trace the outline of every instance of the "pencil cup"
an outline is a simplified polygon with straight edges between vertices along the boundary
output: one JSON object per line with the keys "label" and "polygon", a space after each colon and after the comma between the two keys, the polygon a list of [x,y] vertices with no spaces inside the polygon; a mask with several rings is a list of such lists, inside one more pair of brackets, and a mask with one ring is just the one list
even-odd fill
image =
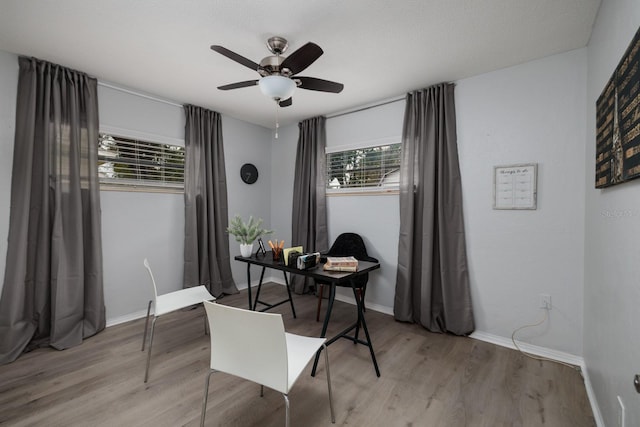
{"label": "pencil cup", "polygon": [[272,251],[273,255],[273,259],[274,261],[278,261],[281,259],[282,249],[283,248],[278,247],[274,247]]}

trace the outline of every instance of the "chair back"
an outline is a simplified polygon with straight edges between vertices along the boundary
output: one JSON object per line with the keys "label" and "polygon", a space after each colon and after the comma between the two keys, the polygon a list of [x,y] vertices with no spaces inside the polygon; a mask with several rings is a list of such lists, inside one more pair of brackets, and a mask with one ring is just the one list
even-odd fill
{"label": "chair back", "polygon": [[153,286],[153,292],[154,290],[153,298],[154,310],[156,306],[156,302],[158,294],[156,285],[152,271],[150,267],[150,265],[147,258],[145,258],[143,262],[144,265],[147,270],[151,280],[151,282]]}
{"label": "chair back", "polygon": [[361,261],[379,262],[376,258],[370,257],[367,252],[365,243],[360,235],[355,233],[347,232],[348,233],[343,233],[338,236],[327,253],[328,256],[334,256],[339,257],[348,256],[352,256]]}
{"label": "chair back", "polygon": [[[339,235],[325,256],[332,256],[339,257],[352,256],[361,261],[378,262],[378,260],[368,255],[365,244],[362,238],[358,233],[347,232]],[[354,283],[357,288],[364,287],[368,281],[368,273],[355,277]]]}
{"label": "chair back", "polygon": [[204,305],[208,318],[211,343],[211,369],[231,374],[266,386],[282,393],[288,393],[288,370],[287,347],[283,320],[280,314],[263,313],[231,307],[205,301]]}

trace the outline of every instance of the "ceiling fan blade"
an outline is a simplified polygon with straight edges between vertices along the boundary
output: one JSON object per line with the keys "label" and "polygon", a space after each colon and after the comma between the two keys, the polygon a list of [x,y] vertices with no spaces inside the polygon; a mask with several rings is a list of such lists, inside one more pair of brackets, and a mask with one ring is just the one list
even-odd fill
{"label": "ceiling fan blade", "polygon": [[258,80],[249,80],[251,81],[246,81],[238,82],[221,86],[218,87],[219,90],[228,90],[246,87],[258,85]]}
{"label": "ceiling fan blade", "polygon": [[325,92],[339,93],[343,90],[344,86],[343,84],[335,82],[312,77],[295,76],[294,79],[299,81],[302,83],[298,86],[303,89]]}
{"label": "ceiling fan blade", "polygon": [[282,107],[287,107],[292,105],[292,99],[290,96],[289,98],[279,102],[279,106]]}
{"label": "ceiling fan blade", "polygon": [[241,64],[255,71],[257,71],[260,65],[230,50],[218,45],[212,45],[211,49],[227,57],[232,60]]}
{"label": "ceiling fan blade", "polygon": [[323,50],[319,46],[311,42],[309,42],[303,46],[285,58],[285,59],[280,66],[281,69],[286,68],[290,70],[292,75],[294,75],[304,70],[319,58],[323,54]]}

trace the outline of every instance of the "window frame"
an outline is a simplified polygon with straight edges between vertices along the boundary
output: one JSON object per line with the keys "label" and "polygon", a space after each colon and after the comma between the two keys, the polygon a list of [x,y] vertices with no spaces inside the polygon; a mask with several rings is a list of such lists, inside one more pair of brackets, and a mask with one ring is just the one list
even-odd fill
{"label": "window frame", "polygon": [[[136,192],[184,194],[184,174],[181,182],[172,184],[160,181],[156,182],[145,182],[123,179],[120,181],[112,179],[99,177],[100,191]],[[161,145],[168,145],[180,147],[184,150],[186,150],[184,140],[160,135],[101,125],[99,129],[99,135],[106,134],[110,135],[115,138],[121,138],[129,140],[133,140],[145,143]],[[96,143],[99,150],[99,139]],[[98,166],[101,160],[99,155]],[[186,158],[186,151],[184,155]]]}
{"label": "window frame", "polygon": [[[325,187],[326,196],[332,197],[336,196],[375,195],[390,195],[399,194],[399,184],[387,187],[377,186],[338,188],[329,188],[329,182],[326,182]],[[377,147],[389,145],[401,145],[401,136],[390,137],[373,140],[362,141],[357,143],[325,147],[325,162],[330,154]],[[329,165],[327,162],[326,167],[326,174],[325,178],[328,179],[329,173]],[[401,160],[401,153],[400,151],[398,169],[399,171]]]}

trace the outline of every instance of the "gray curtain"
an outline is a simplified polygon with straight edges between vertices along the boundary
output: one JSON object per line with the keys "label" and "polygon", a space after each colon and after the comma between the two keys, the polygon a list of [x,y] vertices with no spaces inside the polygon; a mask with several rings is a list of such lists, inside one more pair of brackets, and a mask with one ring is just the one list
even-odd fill
{"label": "gray curtain", "polygon": [[[296,156],[292,219],[292,246],[302,246],[306,252],[328,250],[328,241],[326,203],[325,195],[326,191],[326,161],[325,148],[326,144],[325,117],[317,117],[305,120],[299,123],[299,136]],[[309,291],[309,285],[312,281],[298,275],[291,275],[295,293],[305,293]]]}
{"label": "gray curtain", "polygon": [[232,276],[230,261],[229,240],[226,231],[228,220],[227,190],[221,119],[220,114],[197,106],[188,105],[184,107],[186,116],[185,137],[185,229],[184,252],[184,287],[206,285],[214,296],[238,292]]}
{"label": "gray curtain", "polygon": [[447,332],[459,335],[469,335],[474,329],[474,323],[467,264],[462,204],[461,183],[458,158],[453,84],[441,84],[407,94],[402,137],[402,156],[400,186],[400,230],[397,277],[393,316],[398,320],[419,323],[432,332]]}
{"label": "gray curtain", "polygon": [[99,183],[97,168],[98,120],[97,81],[85,74],[32,58],[20,57],[14,153],[12,172],[10,221],[5,275],[0,306],[0,363],[12,362],[25,350],[49,345],[57,349],[64,349],[80,344],[84,338],[94,335],[105,327]]}

